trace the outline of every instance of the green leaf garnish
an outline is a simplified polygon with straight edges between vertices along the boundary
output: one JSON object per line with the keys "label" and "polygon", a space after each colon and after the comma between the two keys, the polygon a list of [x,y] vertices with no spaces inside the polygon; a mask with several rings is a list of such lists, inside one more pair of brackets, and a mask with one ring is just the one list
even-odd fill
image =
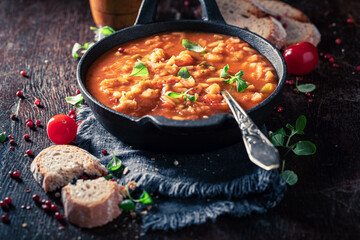
{"label": "green leaf garnish", "polygon": [[120,208],[126,211],[128,211],[135,210],[136,208],[135,204],[132,200],[128,199],[124,200],[119,204],[119,206]]}
{"label": "green leaf garnish", "polygon": [[295,128],[298,134],[304,134],[303,129],[304,131],[307,121],[306,117],[304,115],[300,115],[296,121],[296,123]]}
{"label": "green leaf garnish", "polygon": [[112,178],[112,174],[109,174],[103,177],[107,180],[113,179]]}
{"label": "green leaf garnish", "polygon": [[111,161],[107,164],[107,169],[108,169],[113,172],[115,172],[120,169],[122,165],[122,161],[118,158],[115,155],[112,151],[111,151],[113,155],[113,157]]}
{"label": "green leaf garnish", "polygon": [[291,170],[286,170],[281,173],[280,172],[280,177],[284,179],[287,184],[291,186],[297,183],[298,179],[298,177],[296,173]]}
{"label": "green leaf garnish", "polygon": [[295,146],[295,148],[291,150],[295,153],[295,154],[301,156],[308,155],[312,155],[316,153],[316,145],[309,141],[299,141]]}
{"label": "green leaf garnish", "polygon": [[93,44],[94,46],[94,42],[88,42],[83,45],[79,44],[80,43],[75,43],[72,49],[72,56],[77,59],[81,57],[79,55],[78,52],[80,49],[85,49],[80,53],[85,53]]}
{"label": "green leaf garnish", "polygon": [[133,68],[132,72],[130,76],[140,76],[145,77],[149,75],[148,69],[147,69],[146,65],[141,62],[137,62]]}
{"label": "green leaf garnish", "polygon": [[7,137],[6,136],[6,132],[2,132],[0,135],[0,143],[1,143],[5,142]]}
{"label": "green leaf garnish", "polygon": [[149,204],[153,203],[153,201],[149,194],[147,193],[149,192],[143,191],[138,202],[145,204]]}
{"label": "green leaf garnish", "polygon": [[275,133],[274,131],[271,135],[270,133],[270,140],[273,144],[275,146],[284,146],[284,141],[286,134],[285,130],[282,128],[278,129]]}
{"label": "green leaf garnish", "polygon": [[182,44],[185,49],[195,52],[200,53],[204,52],[207,49],[202,47],[199,44],[192,42],[186,39],[182,39]]}
{"label": "green leaf garnish", "polygon": [[231,84],[236,81],[237,92],[241,92],[245,90],[248,86],[245,80],[245,79],[240,78],[244,75],[244,71],[240,71],[233,76],[227,73],[228,69],[229,69],[229,65],[227,64],[222,70],[219,77],[224,78],[231,77],[227,79],[222,80],[225,82],[229,84]]}
{"label": "green leaf garnish", "polygon": [[297,88],[299,92],[305,93],[314,91],[316,88],[317,87],[313,84],[304,84],[300,85],[297,85],[296,88]]}
{"label": "green leaf garnish", "polygon": [[188,90],[184,93],[184,92],[179,93],[171,92],[170,92],[166,95],[172,98],[179,98],[183,96],[184,101],[187,101],[189,98],[189,100],[191,103],[195,102],[197,98],[196,97],[195,95],[191,95],[187,93],[192,90],[192,88]]}
{"label": "green leaf garnish", "polygon": [[76,108],[80,106],[80,105],[83,101],[84,100],[82,95],[80,94],[75,95],[77,96],[73,96],[67,97],[65,98],[66,102],[76,107]]}
{"label": "green leaf garnish", "polygon": [[179,76],[185,79],[193,79],[193,78],[190,74],[186,67],[183,67],[179,70],[178,75]]}
{"label": "green leaf garnish", "polygon": [[106,36],[108,36],[114,33],[115,31],[114,29],[108,26],[105,26],[103,27],[98,28],[94,27],[90,27],[90,29],[101,33],[102,34]]}

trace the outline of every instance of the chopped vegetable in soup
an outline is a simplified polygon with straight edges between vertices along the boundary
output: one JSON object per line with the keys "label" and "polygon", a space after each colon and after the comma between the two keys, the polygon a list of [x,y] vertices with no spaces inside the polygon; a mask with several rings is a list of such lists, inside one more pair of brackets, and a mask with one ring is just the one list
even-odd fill
{"label": "chopped vegetable in soup", "polygon": [[[249,45],[236,37],[210,33],[173,32],[159,34],[127,42],[108,51],[95,61],[87,72],[86,81],[86,87],[93,96],[105,105],[115,110],[131,116],[141,117],[145,115],[161,115],[168,118],[178,120],[186,120],[206,118],[217,113],[231,112],[221,94],[222,89],[228,90],[231,94],[244,109],[250,109],[264,100],[275,90],[278,81],[276,71],[267,59]],[[120,47],[125,51],[117,51]]]}

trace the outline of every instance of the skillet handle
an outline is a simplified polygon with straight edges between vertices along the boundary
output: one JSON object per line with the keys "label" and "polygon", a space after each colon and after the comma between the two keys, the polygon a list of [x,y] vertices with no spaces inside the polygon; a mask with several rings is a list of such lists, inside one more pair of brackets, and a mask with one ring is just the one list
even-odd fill
{"label": "skillet handle", "polygon": [[[141,4],[137,18],[134,25],[140,24],[144,24],[153,23],[155,20],[157,9],[158,0],[143,0],[142,4]],[[203,21],[208,21],[216,23],[225,24],[226,24],[223,18],[217,5],[215,0],[199,0],[202,10],[202,17]]]}

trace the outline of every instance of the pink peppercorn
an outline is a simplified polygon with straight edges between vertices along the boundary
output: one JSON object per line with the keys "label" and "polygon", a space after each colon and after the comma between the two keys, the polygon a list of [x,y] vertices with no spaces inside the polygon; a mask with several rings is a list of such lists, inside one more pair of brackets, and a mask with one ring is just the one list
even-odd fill
{"label": "pink peppercorn", "polygon": [[54,212],[58,210],[58,209],[57,205],[53,204],[50,206],[51,211],[55,211]]}
{"label": "pink peppercorn", "polygon": [[13,146],[16,144],[15,140],[10,140],[9,144]]}
{"label": "pink peppercorn", "polygon": [[285,23],[283,23],[284,30],[285,29],[287,28],[287,24]]}
{"label": "pink peppercorn", "polygon": [[341,44],[341,39],[339,38],[338,37],[335,41],[336,44]]}
{"label": "pink peppercorn", "polygon": [[21,75],[25,77],[27,73],[23,70],[21,72],[20,70],[20,75]]}
{"label": "pink peppercorn", "polygon": [[125,50],[125,49],[120,47],[118,50],[119,53],[123,53]]}
{"label": "pink peppercorn", "polygon": [[59,220],[63,219],[63,215],[59,212],[55,212],[55,215],[54,215],[57,220]]}
{"label": "pink peppercorn", "polygon": [[30,137],[29,134],[25,134],[23,137],[23,138],[25,141],[29,141]]}
{"label": "pink peppercorn", "polygon": [[14,146],[10,146],[9,150],[10,149],[12,151],[14,151],[15,147],[14,149]]}
{"label": "pink peppercorn", "polygon": [[37,126],[41,126],[41,121],[40,120],[36,120],[35,123]]}
{"label": "pink peppercorn", "polygon": [[20,177],[20,173],[18,171],[14,171],[16,172],[13,172],[11,176],[14,178],[19,178]]}
{"label": "pink peppercorn", "polygon": [[23,95],[22,91],[17,91],[16,95],[20,98],[24,96]]}
{"label": "pink peppercorn", "polygon": [[40,202],[41,198],[40,199],[39,195],[35,194],[32,196],[32,199],[36,202]]}
{"label": "pink peppercorn", "polygon": [[326,54],[325,53],[324,58],[327,59],[331,58],[331,54]]}
{"label": "pink peppercorn", "polygon": [[281,21],[282,17],[279,15],[277,15],[276,18],[278,21]]}
{"label": "pink peppercorn", "polygon": [[5,208],[7,204],[6,201],[0,201],[0,206],[4,208]]}
{"label": "pink peppercorn", "polygon": [[81,93],[80,89],[77,89],[76,91],[76,95],[80,94]]}
{"label": "pink peppercorn", "polygon": [[9,197],[5,197],[4,202],[7,204],[11,204],[12,203],[12,199]]}
{"label": "pink peppercorn", "polygon": [[76,119],[76,115],[74,114],[70,114],[69,117],[73,119]]}
{"label": "pink peppercorn", "polygon": [[314,101],[312,99],[308,99],[308,102],[311,103]]}
{"label": "pink peppercorn", "polygon": [[188,7],[190,4],[190,2],[188,1],[184,1],[184,6]]}
{"label": "pink peppercorn", "polygon": [[43,205],[42,203],[41,208],[46,211],[50,209],[50,207],[48,205],[44,204]]}
{"label": "pink peppercorn", "polygon": [[28,156],[32,156],[33,154],[31,150],[27,150],[26,153]]}
{"label": "pink peppercorn", "polygon": [[105,155],[109,154],[108,153],[107,150],[103,149],[102,151],[101,149],[101,153]]}
{"label": "pink peppercorn", "polygon": [[347,21],[347,23],[354,23],[354,19],[350,18],[348,18]]}
{"label": "pink peppercorn", "polygon": [[9,217],[7,216],[9,215],[4,214],[4,216],[3,214],[1,218],[2,222],[7,223],[11,222],[10,221]]}
{"label": "pink peppercorn", "polygon": [[331,57],[329,60],[330,63],[334,63],[335,62],[334,58]]}
{"label": "pink peppercorn", "polygon": [[309,96],[311,95],[310,92],[306,92],[306,95]]}
{"label": "pink peppercorn", "polygon": [[332,65],[334,68],[338,68],[340,66],[336,63],[332,63],[334,64]]}
{"label": "pink peppercorn", "polygon": [[283,107],[280,106],[275,109],[277,109],[277,113],[278,111],[279,113],[283,111]]}
{"label": "pink peppercorn", "polygon": [[75,111],[74,110],[70,110],[68,114],[69,115],[75,114]]}
{"label": "pink peppercorn", "polygon": [[289,80],[289,85],[293,85],[294,83],[294,81],[293,80]]}
{"label": "pink peppercorn", "polygon": [[14,138],[13,135],[8,135],[9,140],[10,139],[13,139]]}
{"label": "pink peppercorn", "polygon": [[26,123],[29,128],[33,128],[34,126],[34,124],[32,120],[30,120]]}
{"label": "pink peppercorn", "polygon": [[355,68],[357,69],[355,70],[360,71],[360,65]]}
{"label": "pink peppercorn", "polygon": [[40,101],[39,99],[36,99],[34,102],[35,105],[38,106],[39,106],[41,102]]}

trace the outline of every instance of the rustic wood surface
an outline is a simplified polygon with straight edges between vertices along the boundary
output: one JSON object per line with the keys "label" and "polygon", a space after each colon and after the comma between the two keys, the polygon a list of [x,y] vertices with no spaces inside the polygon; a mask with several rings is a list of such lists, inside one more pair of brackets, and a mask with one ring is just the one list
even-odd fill
{"label": "rustic wood surface", "polygon": [[[284,198],[279,205],[265,214],[258,214],[240,219],[222,215],[216,222],[209,222],[200,226],[189,227],[176,232],[152,232],[144,234],[140,231],[139,218],[133,219],[127,214],[104,227],[91,230],[84,230],[67,223],[56,221],[52,214],[45,214],[31,199],[32,194],[37,193],[43,198],[50,199],[60,205],[59,198],[53,195],[45,195],[30,173],[31,158],[24,156],[27,149],[31,149],[35,155],[51,143],[47,136],[45,127],[37,127],[31,131],[25,124],[25,119],[40,120],[44,126],[54,114],[67,113],[73,108],[64,101],[64,96],[73,95],[77,87],[75,73],[77,62],[70,55],[74,42],[84,43],[92,40],[93,34],[88,28],[93,25],[88,0],[73,1],[39,0],[1,0],[0,8],[0,131],[6,131],[7,135],[13,135],[17,144],[14,151],[9,150],[9,140],[0,145],[1,173],[0,200],[8,196],[13,199],[13,206],[7,210],[11,224],[0,223],[0,239],[135,239],[139,238],[150,239],[360,239],[360,156],[359,152],[360,108],[360,71],[355,70],[360,63],[360,2],[356,0],[321,0],[315,1],[299,0],[287,1],[305,12],[319,29],[322,35],[322,41],[318,47],[319,52],[332,54],[340,68],[336,68],[321,56],[317,69],[304,77],[303,83],[315,83],[318,89],[310,97],[293,92],[294,85],[286,85],[280,105],[285,109],[281,112],[274,111],[267,124],[269,130],[276,130],[289,122],[293,123],[300,114],[306,115],[309,121],[303,137],[316,143],[318,150],[315,156],[307,157],[288,156],[286,168],[293,170],[299,175],[299,181],[295,186],[289,187]],[[173,18],[177,12],[173,10],[162,11],[160,18]],[[21,172],[21,180],[17,181],[8,176],[9,170]],[[349,12],[355,19],[358,25],[346,23]],[[41,100],[43,107],[39,108],[34,105],[35,96]],[[31,142],[25,142],[21,137],[26,133],[31,135]],[[20,99],[15,95],[18,90],[24,91],[24,98]],[[12,112],[18,116],[18,121],[13,121],[8,118]],[[24,69],[28,74],[27,79],[18,73]],[[335,44],[335,38],[342,38],[341,45]],[[31,206],[30,210],[22,209],[20,205]],[[187,9],[182,16],[192,16]],[[288,80],[295,80],[295,76],[288,75]],[[26,192],[26,187],[31,189],[30,193]]]}

